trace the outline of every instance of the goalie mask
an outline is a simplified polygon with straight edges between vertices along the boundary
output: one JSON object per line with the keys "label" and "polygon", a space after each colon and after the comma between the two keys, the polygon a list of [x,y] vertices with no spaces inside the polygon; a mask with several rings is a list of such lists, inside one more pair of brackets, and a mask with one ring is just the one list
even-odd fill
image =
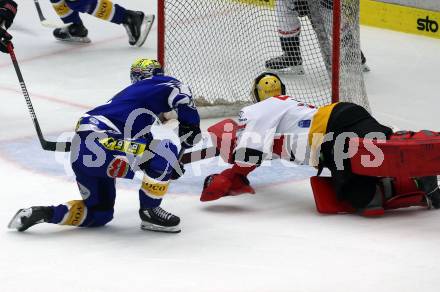
{"label": "goalie mask", "polygon": [[131,82],[134,83],[151,77],[157,75],[163,75],[163,70],[161,64],[156,60],[151,59],[139,58],[131,65],[130,74]]}
{"label": "goalie mask", "polygon": [[256,102],[262,101],[272,96],[285,95],[286,93],[285,85],[283,84],[281,80],[276,74],[272,73],[265,72],[260,75],[255,79],[253,84],[252,93]]}

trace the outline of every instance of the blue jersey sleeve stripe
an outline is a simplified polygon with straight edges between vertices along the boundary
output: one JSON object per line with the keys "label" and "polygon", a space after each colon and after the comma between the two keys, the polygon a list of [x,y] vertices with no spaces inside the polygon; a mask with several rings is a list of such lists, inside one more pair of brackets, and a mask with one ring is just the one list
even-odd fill
{"label": "blue jersey sleeve stripe", "polygon": [[182,93],[181,92],[178,88],[175,88],[170,94],[169,98],[168,99],[168,103],[171,108],[175,108],[179,105],[182,104],[189,104],[191,99],[191,98],[189,95]]}

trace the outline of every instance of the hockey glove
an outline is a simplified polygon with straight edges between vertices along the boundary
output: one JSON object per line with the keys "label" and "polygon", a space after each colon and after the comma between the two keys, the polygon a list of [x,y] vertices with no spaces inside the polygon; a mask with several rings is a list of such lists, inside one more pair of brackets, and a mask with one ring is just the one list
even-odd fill
{"label": "hockey glove", "polygon": [[9,42],[12,38],[12,36],[5,30],[1,28],[0,29],[0,51],[5,52],[3,53],[8,53],[7,48],[7,46]]}
{"label": "hockey glove", "polygon": [[15,17],[17,10],[17,5],[14,1],[8,0],[0,0],[0,25],[4,25],[6,29],[10,27]]}
{"label": "hockey glove", "polygon": [[255,190],[251,187],[249,181],[246,176],[256,168],[254,167],[242,167],[236,164],[231,168],[225,170],[219,174],[214,174],[209,176],[205,178],[203,190],[200,199],[203,202],[216,200],[222,197],[227,196],[235,196],[240,195],[246,193],[255,194]]}
{"label": "hockey glove", "polygon": [[179,123],[179,131],[178,135],[179,135],[182,148],[187,149],[192,147],[201,140],[201,131],[199,125],[193,125]]}

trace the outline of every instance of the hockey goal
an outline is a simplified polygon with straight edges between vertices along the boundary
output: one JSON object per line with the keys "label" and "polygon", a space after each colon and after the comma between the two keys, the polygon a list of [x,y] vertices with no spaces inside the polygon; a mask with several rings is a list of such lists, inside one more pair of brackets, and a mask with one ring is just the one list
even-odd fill
{"label": "hockey goal", "polygon": [[255,77],[267,70],[265,66],[266,61],[283,54],[280,43],[279,24],[284,21],[277,5],[286,2],[297,11],[301,25],[300,42],[300,50],[304,74],[298,74],[287,69],[277,71],[287,88],[287,94],[309,103],[320,106],[337,101],[350,101],[369,108],[362,72],[359,35],[359,0],[302,0],[308,5],[297,5],[297,0],[158,0],[158,59],[164,66],[165,72],[190,85],[197,104],[204,116],[224,116],[237,114],[238,109],[252,102],[251,87]]}

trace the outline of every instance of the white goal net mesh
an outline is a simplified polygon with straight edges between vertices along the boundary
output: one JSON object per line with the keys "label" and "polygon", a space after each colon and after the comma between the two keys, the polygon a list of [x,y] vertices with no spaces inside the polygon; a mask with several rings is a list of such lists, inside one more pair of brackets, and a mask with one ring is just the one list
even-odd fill
{"label": "white goal net mesh", "polygon": [[[278,74],[286,85],[287,94],[319,107],[332,102],[332,59],[334,55],[332,51],[333,33],[333,0],[196,0],[159,0],[163,6],[159,5],[159,24],[163,30],[163,43],[159,45],[159,60],[164,62],[166,73],[177,78],[191,87],[198,106],[213,107],[214,115],[230,114],[222,110],[229,107],[234,110],[253,101],[250,94],[253,80],[264,71],[268,71],[266,62],[284,54],[281,43],[283,25],[291,23],[293,18],[300,21],[299,45],[301,50],[295,54],[300,54],[304,74],[300,74],[292,68],[269,70]],[[339,37],[341,44],[339,70],[339,100],[355,102],[369,109],[362,73],[359,39],[359,0],[341,0]]]}

